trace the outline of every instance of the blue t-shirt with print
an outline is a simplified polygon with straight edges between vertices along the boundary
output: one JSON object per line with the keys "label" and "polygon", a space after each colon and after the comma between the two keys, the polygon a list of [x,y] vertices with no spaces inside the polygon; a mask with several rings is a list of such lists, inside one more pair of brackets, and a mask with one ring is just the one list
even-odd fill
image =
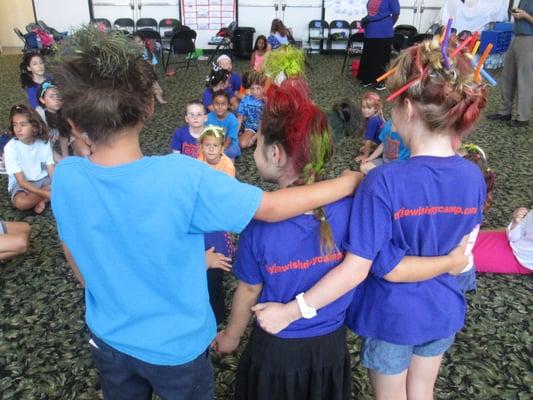
{"label": "blue t-shirt with print", "polygon": [[369,140],[379,145],[381,142],[379,136],[381,130],[384,124],[384,121],[382,117],[378,115],[375,115],[365,120],[365,124],[364,135],[365,140]]}
{"label": "blue t-shirt with print", "polygon": [[402,162],[386,164],[373,169],[358,188],[351,213],[349,239],[345,245],[346,251],[373,261],[369,276],[357,289],[347,315],[346,324],[359,335],[404,345],[415,345],[450,336],[462,328],[466,311],[465,302],[457,277],[446,273],[425,281],[413,283],[390,283],[383,278],[396,266],[405,255],[432,257],[446,255],[458,245],[464,236],[470,233],[482,220],[482,210],[486,192],[484,181],[478,166],[458,156],[444,157],[416,156]]}
{"label": "blue t-shirt with print", "polygon": [[259,206],[262,196],[261,189],[241,183],[197,160],[178,154],[145,157],[133,162],[111,167],[101,166],[81,157],[68,157],[57,166],[52,185],[52,206],[60,238],[70,250],[85,280],[86,321],[88,326],[97,337],[119,351],[146,362],[158,365],[181,365],[197,358],[210,344],[216,333],[215,319],[209,303],[204,252],[204,233],[216,231],[239,232],[248,224]]}
{"label": "blue t-shirt with print", "polygon": [[[226,150],[226,154],[231,158],[238,157],[241,153],[240,147],[238,141],[238,133],[239,123],[237,117],[229,111],[224,119],[219,119],[214,112],[209,112],[207,119],[207,124],[221,127],[225,129],[225,135],[232,139],[231,145]],[[227,154],[229,150],[230,154]]]}
{"label": "blue t-shirt with print", "polygon": [[[202,97],[202,101],[203,105],[207,108],[208,106],[212,105],[213,99],[213,93],[212,89],[208,87],[204,91]],[[230,99],[234,97],[234,92],[232,88],[228,86],[223,90],[229,95]]]}
{"label": "blue t-shirt with print", "polygon": [[[353,198],[347,197],[325,207],[326,218],[331,228],[336,249],[329,253],[322,253],[320,247],[320,223],[313,214],[305,214],[277,223],[266,223],[253,220],[240,236],[237,252],[237,258],[233,270],[238,279],[250,285],[263,284],[259,302],[277,302],[286,303],[293,300],[298,294],[311,288],[326,274],[343,260],[344,254],[342,243],[347,233],[349,217]],[[335,301],[319,310],[317,316],[311,319],[299,319],[276,335],[283,338],[304,338],[328,334],[341,327],[344,322],[346,309],[352,300],[352,290]]]}
{"label": "blue t-shirt with print", "polygon": [[369,0],[367,4],[367,14],[369,22],[365,30],[364,34],[366,38],[391,38],[394,36],[393,29],[393,20],[392,15],[400,15],[400,7],[399,0]]}
{"label": "blue t-shirt with print", "polygon": [[188,125],[183,125],[175,130],[171,138],[170,147],[172,151],[176,151],[194,158],[197,158],[199,154],[199,146],[197,138],[192,136]]}
{"label": "blue t-shirt with print", "polygon": [[237,114],[244,117],[244,129],[248,129],[257,132],[264,104],[264,102],[262,99],[258,99],[250,95],[243,98],[239,105],[237,110]]}
{"label": "blue t-shirt with print", "polygon": [[410,150],[405,145],[401,137],[396,131],[392,131],[392,121],[387,121],[383,126],[379,134],[379,139],[384,146],[382,156],[384,161],[388,162],[404,160],[408,159],[410,156]]}

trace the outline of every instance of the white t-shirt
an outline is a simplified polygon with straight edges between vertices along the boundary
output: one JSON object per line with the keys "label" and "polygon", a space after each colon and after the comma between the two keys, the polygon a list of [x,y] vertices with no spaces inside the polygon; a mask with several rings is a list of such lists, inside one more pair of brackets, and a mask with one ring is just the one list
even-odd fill
{"label": "white t-shirt", "polygon": [[529,269],[533,269],[533,212],[531,209],[524,218],[521,223],[516,226],[513,230],[510,230],[511,223],[507,229],[507,234],[509,242],[515,256],[520,263],[520,264]]}
{"label": "white t-shirt", "polygon": [[28,145],[13,137],[4,147],[4,158],[7,174],[9,175],[8,188],[9,193],[17,183],[14,173],[23,172],[27,181],[36,181],[45,177],[48,175],[46,168],[47,165],[53,165],[54,163],[51,147],[49,142],[46,143],[38,138],[33,144]]}

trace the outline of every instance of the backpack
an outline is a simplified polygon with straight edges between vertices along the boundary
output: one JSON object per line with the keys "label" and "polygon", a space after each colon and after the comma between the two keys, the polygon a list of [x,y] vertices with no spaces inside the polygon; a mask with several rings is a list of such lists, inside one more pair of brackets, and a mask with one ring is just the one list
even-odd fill
{"label": "backpack", "polygon": [[329,123],[332,129],[335,141],[340,141],[345,137],[355,135],[360,128],[360,125],[362,121],[362,117],[358,108],[346,98],[332,105],[332,110],[327,113]]}

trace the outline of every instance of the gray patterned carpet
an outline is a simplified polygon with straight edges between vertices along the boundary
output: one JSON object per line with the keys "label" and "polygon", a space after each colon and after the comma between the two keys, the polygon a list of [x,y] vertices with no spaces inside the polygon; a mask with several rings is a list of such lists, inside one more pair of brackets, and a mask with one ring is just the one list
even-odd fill
{"label": "gray patterned carpet", "polygon": [[[87,340],[88,336],[83,320],[83,293],[70,273],[59,246],[53,218],[49,209],[41,216],[15,211],[8,201],[6,176],[0,176],[0,219],[28,221],[32,226],[31,247],[26,255],[0,265],[0,399],[99,399],[98,377],[89,355]],[[446,356],[437,384],[436,393],[438,399],[532,399],[533,382],[532,277],[484,275],[479,277],[477,293],[469,294],[467,324]],[[486,217],[486,228],[505,226],[514,208],[533,203],[533,137],[531,128],[511,129],[502,124],[482,121],[470,140],[484,148],[497,175],[494,205]],[[200,96],[205,66],[201,73],[192,70],[180,78],[162,77],[160,82],[170,103],[159,108],[142,135],[142,146],[146,155],[166,153],[171,132],[183,119],[185,101]],[[314,99],[327,110],[342,97],[357,100],[362,91],[353,78],[340,74],[342,57],[317,55],[309,58],[312,69],[307,72]],[[18,81],[19,56],[0,56],[0,127],[6,127],[10,105],[25,99]],[[238,354],[221,358],[215,355],[217,398],[230,400]],[[354,399],[371,399],[371,393],[365,372],[358,364],[359,341],[354,335],[348,334],[353,356]],[[344,139],[337,147],[337,153],[329,168],[333,175],[347,167],[355,167],[354,159],[361,139],[357,137]],[[250,151],[246,151],[237,163],[238,179],[261,186]],[[491,89],[488,113],[496,112],[500,92]],[[226,283],[229,299],[235,281],[228,275]],[[236,70],[243,71],[246,66],[244,61],[237,61]]]}

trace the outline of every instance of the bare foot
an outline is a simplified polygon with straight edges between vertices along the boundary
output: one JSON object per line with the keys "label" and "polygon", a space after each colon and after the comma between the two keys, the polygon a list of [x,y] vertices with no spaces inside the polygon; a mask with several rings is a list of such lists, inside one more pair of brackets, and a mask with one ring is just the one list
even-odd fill
{"label": "bare foot", "polygon": [[34,212],[37,214],[40,214],[45,210],[46,206],[46,202],[45,200],[41,200],[34,208]]}
{"label": "bare foot", "polygon": [[165,100],[161,98],[162,99],[157,99],[158,103],[161,104],[166,104],[169,102]]}

